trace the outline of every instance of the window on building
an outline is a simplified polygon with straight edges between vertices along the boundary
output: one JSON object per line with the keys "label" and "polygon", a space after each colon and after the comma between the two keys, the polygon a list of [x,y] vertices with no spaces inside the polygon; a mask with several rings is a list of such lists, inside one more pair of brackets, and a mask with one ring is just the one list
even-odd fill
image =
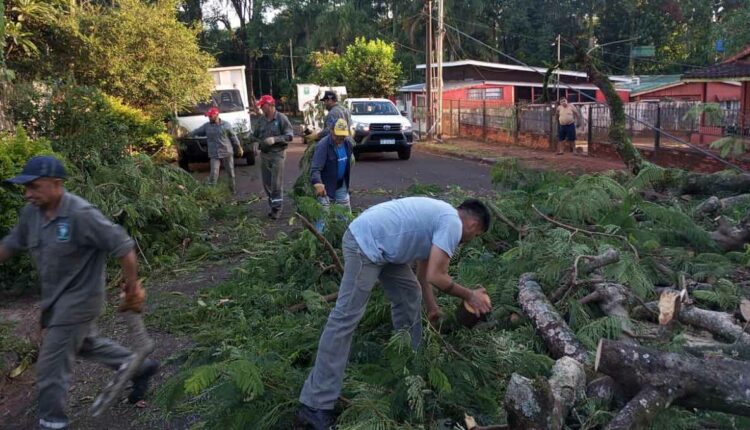
{"label": "window on building", "polygon": [[425,107],[426,105],[426,95],[417,95],[416,98],[416,106],[419,107]]}
{"label": "window on building", "polygon": [[503,88],[487,88],[485,91],[485,99],[490,100],[500,100],[504,98],[503,95]]}
{"label": "window on building", "polygon": [[469,89],[468,92],[468,99],[471,100],[482,100],[484,96],[484,89]]}

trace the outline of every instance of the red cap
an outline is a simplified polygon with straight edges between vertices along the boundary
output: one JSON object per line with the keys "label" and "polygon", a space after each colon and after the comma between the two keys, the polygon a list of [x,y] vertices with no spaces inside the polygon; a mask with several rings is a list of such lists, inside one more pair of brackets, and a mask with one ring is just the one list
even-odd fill
{"label": "red cap", "polygon": [[212,107],[207,111],[206,116],[208,116],[209,117],[219,115],[219,109],[215,107]]}
{"label": "red cap", "polygon": [[264,95],[258,100],[257,105],[258,109],[266,104],[268,104],[275,105],[275,101],[273,97],[270,95]]}

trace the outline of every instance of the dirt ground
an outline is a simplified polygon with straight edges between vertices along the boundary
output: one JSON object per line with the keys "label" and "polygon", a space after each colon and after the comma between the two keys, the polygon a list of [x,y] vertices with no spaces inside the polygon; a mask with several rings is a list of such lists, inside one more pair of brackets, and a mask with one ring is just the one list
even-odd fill
{"label": "dirt ground", "polygon": [[[352,202],[355,209],[363,209],[379,202],[394,198],[414,183],[436,185],[441,187],[458,186],[481,195],[492,190],[490,175],[491,163],[499,157],[517,157],[532,167],[577,173],[623,168],[621,163],[568,154],[559,156],[549,152],[468,141],[452,141],[447,144],[417,144],[410,160],[402,162],[393,154],[377,154],[365,157],[354,166],[352,184]],[[172,419],[168,413],[151,404],[143,410],[126,403],[116,404],[100,418],[91,418],[87,411],[96,395],[110,377],[111,371],[96,364],[79,360],[75,367],[74,382],[69,395],[69,411],[73,429],[110,429],[114,430],[147,429],[187,429],[198,417]],[[148,281],[150,299],[147,313],[158,317],[161,306],[169,306],[169,297],[180,296],[192,299],[198,290],[221,284],[242,261],[242,253],[237,253],[219,261],[204,265],[198,270],[163,270]],[[34,429],[37,421],[33,363],[17,378],[11,379],[4,374],[0,380],[0,429]],[[248,216],[260,220],[266,238],[273,238],[278,232],[300,227],[289,224],[290,210],[285,210],[282,221],[272,222],[265,217],[267,206],[262,194],[258,166],[242,166],[238,161],[237,174],[239,193],[237,199],[247,206]],[[39,318],[38,297],[27,297],[0,304],[0,321],[14,324],[12,335],[38,346],[41,336],[37,328]],[[153,356],[164,364],[154,379],[153,387],[162,384],[178,370],[178,364],[169,359],[192,346],[190,338],[152,329],[150,333],[159,346]],[[103,335],[128,344],[125,329],[110,304],[98,324]],[[289,189],[299,173],[298,162],[306,146],[296,140],[288,152],[285,185]],[[205,165],[193,165],[196,177],[203,180],[207,174]],[[231,241],[232,237],[216,237],[218,248]],[[113,292],[109,303],[115,303]]]}

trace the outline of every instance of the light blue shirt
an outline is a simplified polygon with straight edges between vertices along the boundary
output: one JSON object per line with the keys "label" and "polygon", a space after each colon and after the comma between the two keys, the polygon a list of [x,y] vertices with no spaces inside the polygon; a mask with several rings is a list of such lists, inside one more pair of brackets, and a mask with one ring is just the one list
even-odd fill
{"label": "light blue shirt", "polygon": [[462,224],[456,209],[446,202],[425,197],[409,197],[378,204],[365,211],[350,224],[349,228],[365,256],[375,264],[408,264],[416,260],[427,260],[433,244],[452,257],[460,242],[462,234]]}

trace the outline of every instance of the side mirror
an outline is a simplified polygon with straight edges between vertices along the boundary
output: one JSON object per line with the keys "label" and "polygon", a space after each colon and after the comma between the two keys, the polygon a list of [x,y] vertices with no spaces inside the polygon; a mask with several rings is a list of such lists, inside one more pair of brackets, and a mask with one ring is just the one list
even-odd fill
{"label": "side mirror", "polygon": [[406,117],[408,116],[408,112],[404,110],[402,110],[401,113],[402,116]]}

